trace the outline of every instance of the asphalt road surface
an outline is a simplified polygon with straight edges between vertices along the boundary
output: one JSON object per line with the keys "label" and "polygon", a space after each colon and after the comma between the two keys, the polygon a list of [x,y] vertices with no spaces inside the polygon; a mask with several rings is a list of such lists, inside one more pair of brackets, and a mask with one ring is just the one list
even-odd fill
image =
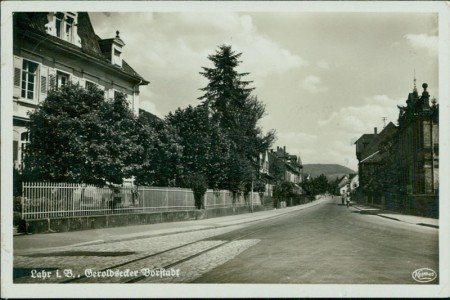
{"label": "asphalt road surface", "polygon": [[[319,201],[317,205],[301,210],[296,210],[274,218],[252,223],[205,230],[78,247],[68,250],[30,253],[14,255],[14,283],[214,283],[290,283],[307,284],[311,283],[344,284],[418,284],[411,275],[417,269],[428,268],[438,272],[438,229],[400,222],[373,215],[360,214],[358,210],[341,205],[340,197],[332,200]],[[428,283],[437,285],[439,277]]]}
{"label": "asphalt road surface", "polygon": [[[391,220],[373,215],[362,215],[357,210],[342,205],[339,197],[314,207],[285,215],[277,219],[219,236],[213,239],[229,239],[244,232],[258,231],[244,238],[259,239],[259,243],[245,251],[235,258],[196,279],[196,283],[266,283],[379,284],[418,284],[412,277],[412,272],[421,268],[429,268],[438,272],[438,230]],[[437,278],[431,283],[439,283]]]}

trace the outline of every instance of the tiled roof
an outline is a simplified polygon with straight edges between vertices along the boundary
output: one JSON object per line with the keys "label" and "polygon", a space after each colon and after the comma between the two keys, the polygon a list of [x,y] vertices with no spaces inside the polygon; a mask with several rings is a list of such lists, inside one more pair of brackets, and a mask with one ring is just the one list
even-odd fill
{"label": "tiled roof", "polygon": [[[83,53],[96,58],[106,64],[104,65],[112,66],[111,62],[102,54],[98,41],[99,37],[96,35],[87,12],[78,12],[78,21],[77,32],[81,40],[81,48],[78,47],[68,42],[53,36],[47,34],[46,31],[45,26],[48,22],[47,16],[48,12],[19,12],[14,14],[14,22],[15,29],[21,30],[25,33],[31,31],[37,34],[45,36],[45,40],[70,48],[74,52]],[[115,66],[118,71],[134,77],[138,80],[142,80],[142,84],[146,84],[150,83],[141,76],[127,63],[123,59],[122,64],[123,64],[122,68]]]}
{"label": "tiled roof", "polygon": [[368,163],[373,163],[378,162],[382,159],[379,153],[378,153],[381,143],[389,139],[392,139],[394,134],[397,128],[391,121],[380,133],[374,136],[372,140],[368,145],[366,149],[365,148],[361,157],[361,162]]}

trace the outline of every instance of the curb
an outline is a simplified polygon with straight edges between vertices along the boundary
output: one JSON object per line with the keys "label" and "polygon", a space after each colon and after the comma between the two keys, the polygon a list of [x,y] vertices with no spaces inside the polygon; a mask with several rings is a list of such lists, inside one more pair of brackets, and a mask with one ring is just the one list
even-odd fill
{"label": "curb", "polygon": [[430,227],[434,228],[439,229],[439,226],[437,225],[428,224],[424,223],[416,223],[416,225],[424,226],[426,227]]}
{"label": "curb", "polygon": [[254,220],[250,220],[237,223],[233,224],[219,225],[204,225],[209,227],[202,228],[198,228],[190,230],[181,230],[169,232],[153,234],[150,233],[142,235],[131,237],[118,238],[114,239],[102,240],[98,240],[85,242],[64,246],[55,247],[47,248],[42,248],[34,250],[18,251],[14,251],[15,255],[24,255],[48,251],[55,251],[62,250],[75,247],[87,246],[112,243],[116,242],[127,241],[170,235],[182,233],[197,232],[197,231],[208,230],[227,227],[240,225],[273,219],[278,217],[284,215],[298,211],[303,210],[316,206],[322,202],[317,202],[307,207],[298,206],[298,208],[286,212],[282,211],[281,213],[265,218],[261,218]]}
{"label": "curb", "polygon": [[[412,223],[404,221],[401,220],[393,217],[390,217],[379,214],[372,214],[380,217],[397,221],[404,223],[415,225],[423,226],[428,227],[439,229],[439,226],[437,225],[428,224],[424,223]],[[363,209],[358,207],[359,206],[352,205],[354,208],[360,211],[364,210]]]}

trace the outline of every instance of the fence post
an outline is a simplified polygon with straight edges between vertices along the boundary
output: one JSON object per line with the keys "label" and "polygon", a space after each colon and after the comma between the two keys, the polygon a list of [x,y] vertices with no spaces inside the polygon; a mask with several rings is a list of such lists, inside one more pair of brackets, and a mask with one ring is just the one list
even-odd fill
{"label": "fence post", "polygon": [[[72,216],[74,216],[75,208],[75,204],[74,197],[72,197]],[[72,188],[76,185],[75,184],[70,184],[72,185],[68,185],[71,186]],[[80,205],[82,200],[81,199],[81,193],[80,196]],[[71,189],[73,190],[75,189]]]}
{"label": "fence post", "polygon": [[169,189],[170,188],[166,187],[166,196],[165,194],[166,202],[166,210],[168,210],[169,206]]}
{"label": "fence post", "polygon": [[204,205],[203,205],[206,210],[207,204],[207,195],[208,191],[207,190],[203,196],[204,200]]}
{"label": "fence post", "polygon": [[25,207],[24,203],[25,191],[24,185],[27,183],[23,182],[22,183],[21,203],[21,211],[22,215],[21,218],[23,221],[24,217],[24,213]]}

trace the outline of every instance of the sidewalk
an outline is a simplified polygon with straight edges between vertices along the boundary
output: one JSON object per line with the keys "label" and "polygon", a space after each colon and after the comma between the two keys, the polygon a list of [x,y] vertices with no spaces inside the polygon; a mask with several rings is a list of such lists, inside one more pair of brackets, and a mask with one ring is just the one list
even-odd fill
{"label": "sidewalk", "polygon": [[424,226],[436,228],[439,229],[439,220],[437,219],[423,217],[410,215],[406,215],[399,213],[360,204],[355,203],[351,206],[358,210],[362,213],[375,215],[386,218],[406,223]]}
{"label": "sidewalk", "polygon": [[105,243],[165,235],[211,229],[255,222],[272,218],[295,211],[306,209],[319,204],[330,198],[322,198],[306,204],[296,206],[251,213],[206,219],[165,223],[109,228],[91,230],[27,235],[15,235],[13,241],[14,254],[21,254],[33,251],[55,250],[79,246]]}

